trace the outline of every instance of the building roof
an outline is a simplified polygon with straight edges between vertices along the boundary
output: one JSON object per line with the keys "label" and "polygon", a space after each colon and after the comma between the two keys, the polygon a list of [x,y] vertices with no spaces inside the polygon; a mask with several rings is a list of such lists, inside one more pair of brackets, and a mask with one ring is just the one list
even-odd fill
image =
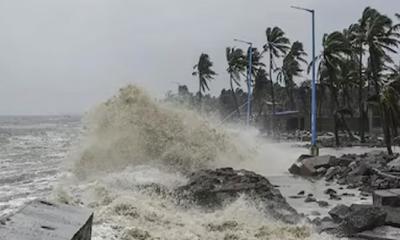
{"label": "building roof", "polygon": [[276,116],[283,116],[297,114],[300,112],[298,111],[282,111],[280,112],[275,112],[274,116],[275,115]]}

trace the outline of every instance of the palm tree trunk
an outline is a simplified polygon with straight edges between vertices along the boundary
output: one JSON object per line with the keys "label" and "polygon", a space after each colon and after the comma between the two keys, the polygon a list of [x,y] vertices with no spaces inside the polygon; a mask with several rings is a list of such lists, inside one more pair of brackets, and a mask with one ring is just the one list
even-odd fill
{"label": "palm tree trunk", "polygon": [[360,51],[360,55],[359,62],[360,60],[359,67],[359,81],[358,96],[359,114],[360,114],[359,119],[359,130],[361,143],[365,143],[365,126],[364,115],[365,117],[364,111],[363,92],[364,80],[363,82],[362,73],[362,61],[363,57],[362,46],[361,44]]}
{"label": "palm tree trunk", "polygon": [[274,89],[274,85],[272,75],[272,71],[273,65],[272,67],[273,59],[273,58],[271,50],[270,51],[270,56],[269,74],[271,85],[271,91],[272,109],[271,126],[272,133],[274,131],[274,127],[275,109],[275,100]]}
{"label": "palm tree trunk", "polygon": [[338,148],[340,145],[340,141],[338,133],[339,129],[339,120],[337,111],[338,101],[336,91],[334,88],[334,87],[331,82],[330,84],[331,98],[331,110],[333,115],[334,123],[334,130],[336,145]]}
{"label": "palm tree trunk", "polygon": [[273,57],[271,51],[270,54],[270,62],[269,75],[271,83],[271,90],[272,106],[272,111],[274,116],[275,114],[275,100],[274,89],[274,85],[272,76],[272,72],[273,66],[272,67],[273,61]]}
{"label": "palm tree trunk", "polygon": [[[388,152],[388,154],[392,155],[393,153],[391,144],[390,123],[388,120],[388,115],[387,111],[385,107],[380,100],[378,100],[379,110],[382,122],[382,129],[383,131],[385,144]],[[375,66],[375,63],[371,57],[371,64],[372,74],[375,90],[378,97],[379,97],[380,93],[380,87],[378,82],[379,80],[378,74],[377,70]]]}
{"label": "palm tree trunk", "polygon": [[262,115],[263,110],[264,106],[264,103],[263,102],[259,105],[258,115],[257,115],[259,119]]}
{"label": "palm tree trunk", "polygon": [[388,111],[387,110],[383,105],[381,108],[381,109],[383,120],[382,124],[384,133],[384,139],[387,149],[389,155],[393,155],[391,139],[390,127]]}
{"label": "palm tree trunk", "polygon": [[396,118],[393,113],[394,112],[389,113],[391,114],[392,130],[393,134],[393,138],[397,138],[398,136],[398,131],[397,126],[398,128],[397,124],[398,126],[396,119]]}
{"label": "palm tree trunk", "polygon": [[240,120],[240,111],[238,101],[234,90],[233,83],[232,75],[230,75],[230,84],[232,95],[234,102],[238,117]]}
{"label": "palm tree trunk", "polygon": [[339,147],[340,145],[340,141],[338,133],[339,129],[338,128],[338,122],[339,120],[337,116],[337,113],[335,113],[333,114],[334,124],[334,129],[335,141],[336,147]]}
{"label": "palm tree trunk", "polygon": [[318,99],[318,103],[317,101],[318,107],[318,115],[316,116],[321,116],[322,109],[323,103],[323,93],[322,95],[320,89],[317,89],[318,95],[317,94]]}
{"label": "palm tree trunk", "polygon": [[354,136],[351,131],[350,128],[349,128],[347,123],[343,114],[340,115],[342,125],[346,132],[347,132],[350,139],[353,140],[355,139]]}
{"label": "palm tree trunk", "polygon": [[201,104],[202,95],[201,90],[201,77],[199,73],[199,107]]}
{"label": "palm tree trunk", "polygon": [[289,106],[290,110],[295,110],[296,108],[294,99],[293,88],[293,82],[294,81],[290,80],[288,85],[287,88],[289,100]]}

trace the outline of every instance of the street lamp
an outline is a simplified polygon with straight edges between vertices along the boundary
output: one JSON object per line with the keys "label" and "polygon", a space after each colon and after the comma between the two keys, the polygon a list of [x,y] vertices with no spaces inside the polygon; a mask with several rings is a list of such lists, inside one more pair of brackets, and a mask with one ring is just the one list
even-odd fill
{"label": "street lamp", "polygon": [[247,81],[248,92],[247,105],[247,112],[246,125],[249,126],[250,121],[251,103],[251,97],[252,93],[251,90],[252,72],[252,42],[250,42],[238,39],[234,39],[234,41],[244,43],[248,45],[249,45],[248,52],[248,62]]}
{"label": "street lamp", "polygon": [[315,10],[295,6],[291,6],[291,8],[308,12],[312,14],[312,68],[312,87],[311,108],[311,131],[312,135],[311,140],[311,155],[317,156],[319,153],[319,151],[316,143],[317,139],[317,131],[316,102],[316,89],[315,58]]}

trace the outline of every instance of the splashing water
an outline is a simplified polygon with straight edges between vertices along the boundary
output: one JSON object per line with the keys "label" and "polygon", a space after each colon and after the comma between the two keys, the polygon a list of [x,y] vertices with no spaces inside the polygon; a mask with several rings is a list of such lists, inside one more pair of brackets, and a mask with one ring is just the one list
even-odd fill
{"label": "splashing water", "polygon": [[276,144],[264,144],[260,147],[261,140],[256,138],[254,131],[245,132],[235,129],[215,129],[213,124],[192,111],[179,109],[154,102],[141,90],[133,85],[120,90],[119,94],[89,113],[85,122],[87,128],[77,153],[72,156],[73,163],[71,172],[67,173],[60,185],[54,192],[53,197],[59,201],[89,207],[95,210],[95,219],[93,235],[95,240],[105,239],[114,240],[155,239],[178,240],[201,239],[224,239],[228,240],[251,239],[280,239],[284,240],[307,239],[334,239],[330,236],[315,234],[308,225],[289,226],[276,221],[262,213],[256,203],[248,201],[243,197],[219,210],[211,212],[195,208],[188,209],[178,206],[174,198],[164,193],[188,182],[185,176],[191,171],[203,168],[212,168],[226,166],[237,168],[245,168],[264,174],[283,170],[287,166],[281,162],[289,153]]}
{"label": "splashing water", "polygon": [[76,173],[81,176],[94,174],[96,171],[119,170],[131,165],[160,163],[167,167],[188,171],[212,166],[213,161],[224,158],[235,161],[241,158],[240,154],[235,151],[235,146],[229,141],[229,137],[223,132],[213,129],[209,123],[190,111],[180,110],[157,104],[153,101],[141,90],[134,86],[129,86],[120,90],[119,95],[102,104],[89,114],[86,119],[88,128],[84,145],[75,166]]}

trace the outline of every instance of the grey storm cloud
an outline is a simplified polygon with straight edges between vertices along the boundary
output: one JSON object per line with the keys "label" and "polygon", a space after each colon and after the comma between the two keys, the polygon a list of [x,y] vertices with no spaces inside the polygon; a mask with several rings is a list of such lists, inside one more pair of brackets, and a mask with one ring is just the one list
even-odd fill
{"label": "grey storm cloud", "polygon": [[225,46],[245,47],[233,42],[233,38],[243,38],[254,42],[260,48],[265,38],[265,29],[269,26],[279,25],[292,40],[300,40],[305,44],[306,50],[310,50],[310,18],[308,14],[291,9],[289,5],[298,5],[315,9],[317,13],[317,43],[319,47],[323,33],[343,29],[358,19],[364,7],[371,6],[390,16],[400,9],[400,1],[395,0],[227,0],[92,0],[0,0],[0,115],[15,114],[48,114],[81,113],[111,96],[121,87],[129,83],[138,84],[159,99],[167,91],[176,89],[176,83],[185,84],[194,92],[198,85],[191,75],[192,68],[201,52],[207,52],[214,62],[218,76],[211,84],[212,94],[218,94],[221,89],[228,86],[228,78],[225,72]]}

